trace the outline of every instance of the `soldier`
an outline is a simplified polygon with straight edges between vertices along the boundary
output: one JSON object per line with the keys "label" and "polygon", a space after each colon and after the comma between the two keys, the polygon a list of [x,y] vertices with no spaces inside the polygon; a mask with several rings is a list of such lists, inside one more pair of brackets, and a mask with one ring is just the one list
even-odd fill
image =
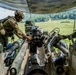
{"label": "soldier", "polygon": [[18,22],[20,22],[24,17],[24,15],[22,11],[17,10],[15,13],[15,16],[9,16],[3,20],[0,24],[0,42],[2,43],[5,48],[8,42],[8,37],[14,36],[12,35],[15,34],[20,38],[29,40],[33,39],[29,36],[27,36],[19,29],[17,21]]}

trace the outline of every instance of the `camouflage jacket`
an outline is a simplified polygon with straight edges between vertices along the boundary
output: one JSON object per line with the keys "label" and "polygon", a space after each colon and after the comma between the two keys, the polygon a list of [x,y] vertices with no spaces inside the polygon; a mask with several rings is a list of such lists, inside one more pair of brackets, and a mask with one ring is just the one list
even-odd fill
{"label": "camouflage jacket", "polygon": [[[17,20],[13,17],[8,17],[4,22],[0,23],[0,30],[3,29],[5,30],[5,35],[8,36],[8,37],[13,35],[13,33],[17,35],[18,37],[23,39],[25,36],[23,32],[19,29],[18,24],[16,21]],[[1,35],[1,34],[0,33],[0,35]]]}

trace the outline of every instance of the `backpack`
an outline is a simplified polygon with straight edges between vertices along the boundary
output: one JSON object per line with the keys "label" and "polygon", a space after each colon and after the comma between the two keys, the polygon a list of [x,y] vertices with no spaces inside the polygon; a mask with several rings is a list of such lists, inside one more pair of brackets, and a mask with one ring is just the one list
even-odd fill
{"label": "backpack", "polygon": [[[3,23],[12,16],[9,16],[5,18],[0,20],[0,25],[2,25],[2,23]],[[14,41],[14,37],[13,33],[14,35],[14,31],[12,34],[10,34],[11,39]]]}
{"label": "backpack", "polygon": [[6,20],[10,18],[10,16],[9,16],[5,18],[0,20],[0,23],[4,23]]}

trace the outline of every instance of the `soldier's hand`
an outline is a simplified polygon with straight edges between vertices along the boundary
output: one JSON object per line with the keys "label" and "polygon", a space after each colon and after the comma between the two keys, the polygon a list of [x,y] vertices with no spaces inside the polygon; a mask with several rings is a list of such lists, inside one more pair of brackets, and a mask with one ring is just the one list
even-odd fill
{"label": "soldier's hand", "polygon": [[30,36],[26,36],[26,39],[29,41],[33,40],[32,39],[32,37]]}

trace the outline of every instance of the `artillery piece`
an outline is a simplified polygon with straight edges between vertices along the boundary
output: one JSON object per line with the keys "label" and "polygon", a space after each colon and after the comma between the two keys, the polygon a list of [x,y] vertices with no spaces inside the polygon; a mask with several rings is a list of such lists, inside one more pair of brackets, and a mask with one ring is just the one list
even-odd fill
{"label": "artillery piece", "polygon": [[76,41],[72,36],[71,34],[69,40],[70,38],[71,42],[69,45],[69,63],[68,72],[69,70],[68,75],[76,75]]}
{"label": "artillery piece", "polygon": [[[68,52],[69,50],[67,48],[67,44],[66,46],[63,42],[60,42],[61,38],[59,36],[59,30],[60,32],[59,28],[56,28],[49,33],[49,38],[47,44],[47,51],[48,59],[50,57],[50,61],[51,61],[49,65],[51,65],[50,68],[51,66],[50,72],[51,70],[51,75],[66,75],[67,74],[68,60],[65,58],[68,58]],[[56,48],[58,48],[58,50],[56,53]],[[62,43],[63,45],[60,44]],[[55,47],[55,48],[54,49],[54,47]],[[48,60],[48,61],[49,61],[49,60]]]}
{"label": "artillery piece", "polygon": [[[43,54],[38,56],[42,56],[45,57],[42,59],[40,57],[40,59],[42,62],[43,65],[44,63],[44,66],[40,66],[40,65],[34,57],[35,56],[30,56],[27,62],[27,66],[26,64],[25,69],[24,75],[28,75],[33,74],[31,75],[39,73],[43,75],[62,75],[62,73],[66,73],[65,68],[67,68],[68,64],[67,59],[66,59],[68,56],[68,52],[67,45],[66,45],[62,42],[60,42],[61,39],[60,39],[58,35],[59,34],[59,30],[60,29],[56,28],[48,35],[46,36],[48,36],[47,41],[47,43],[44,42],[45,38],[46,38],[42,32],[38,29],[36,29],[38,28],[34,29],[30,32],[33,32],[33,36],[32,34],[33,39],[31,43],[30,44],[30,52],[34,54],[33,55],[36,53],[38,48],[41,49],[39,48],[44,49],[42,48],[40,47],[45,46],[46,49],[47,47],[47,51],[45,53],[45,49],[43,52],[43,50],[41,50]],[[48,58],[48,60],[47,64],[43,62],[44,61],[42,60],[45,58],[46,55]],[[57,54],[55,50],[55,49],[52,47],[57,47],[59,50]],[[63,45],[60,44],[62,43]],[[41,72],[42,69],[42,74]],[[53,56],[54,54],[54,58]],[[48,70],[50,71],[47,71]]]}
{"label": "artillery piece", "polygon": [[[44,32],[43,30],[36,26],[31,26],[31,28],[29,32],[30,32],[30,36],[32,36],[32,41],[29,43],[30,48],[29,48],[30,49],[30,54],[31,54],[31,56],[29,56],[26,66],[25,67],[24,75],[30,75],[30,74],[33,75],[33,74],[36,74],[36,75],[39,74],[39,75],[48,75],[45,69],[45,66],[42,67],[39,62],[39,64],[35,55],[37,54],[37,51],[40,51],[40,49],[43,49],[43,45],[44,43],[43,43],[45,38],[45,35],[47,35],[47,32]],[[45,53],[44,53],[45,51],[41,50],[41,51],[44,51],[39,53],[43,53],[42,55],[38,55],[40,57],[40,61],[42,61],[43,62],[43,60],[41,59],[41,57],[43,55],[45,56]],[[41,48],[39,49],[39,48]],[[39,50],[38,50],[39,49]]]}

